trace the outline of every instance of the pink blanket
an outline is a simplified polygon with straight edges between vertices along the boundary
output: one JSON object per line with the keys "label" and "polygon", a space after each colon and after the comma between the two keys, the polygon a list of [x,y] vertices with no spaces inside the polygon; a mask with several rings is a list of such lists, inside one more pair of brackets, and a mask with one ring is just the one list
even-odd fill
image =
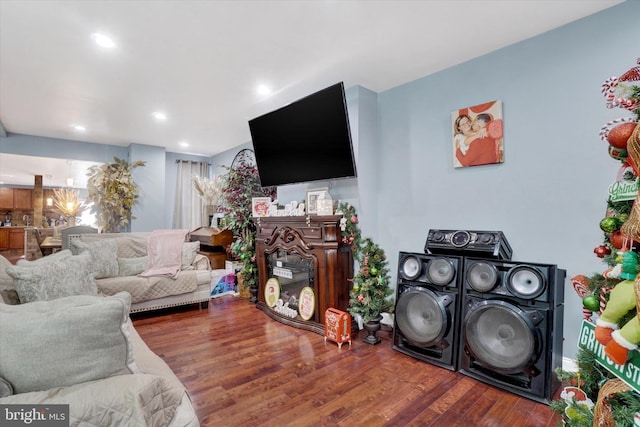
{"label": "pink blanket", "polygon": [[153,276],[167,276],[176,278],[181,269],[182,261],[182,247],[188,230],[154,230],[148,238],[147,245],[148,264],[147,270],[139,275],[146,277]]}

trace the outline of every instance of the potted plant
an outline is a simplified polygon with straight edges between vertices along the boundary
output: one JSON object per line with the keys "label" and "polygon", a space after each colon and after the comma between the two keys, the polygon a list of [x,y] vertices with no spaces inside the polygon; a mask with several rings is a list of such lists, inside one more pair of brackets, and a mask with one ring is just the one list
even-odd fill
{"label": "potted plant", "polygon": [[88,204],[92,203],[91,212],[96,214],[97,225],[104,232],[118,232],[125,228],[133,217],[131,213],[133,207],[137,202],[139,188],[133,179],[132,172],[136,167],[144,166],[146,162],[138,161],[129,163],[114,156],[114,162],[97,165],[90,167],[87,174],[89,178],[87,183],[88,195],[86,200]]}
{"label": "potted plant", "polygon": [[353,284],[350,294],[348,311],[354,318],[361,317],[368,334],[364,342],[374,345],[381,341],[375,334],[381,327],[380,322],[382,318],[381,314],[385,312],[389,313],[393,311],[394,304],[393,299],[387,298],[393,294],[393,290],[389,285],[389,274],[387,257],[383,249],[376,244],[369,238],[362,239],[358,224],[358,220],[354,207],[343,203],[337,210],[343,214],[341,221],[342,239],[343,244],[350,244],[354,259],[359,263],[359,269],[353,279]]}
{"label": "potted plant", "polygon": [[227,173],[223,176],[222,191],[222,199],[225,205],[220,208],[226,215],[226,228],[232,230],[236,239],[230,248],[232,256],[241,261],[242,265],[239,275],[239,285],[251,291],[251,302],[257,301],[258,271],[255,256],[255,226],[252,221],[252,198],[270,196],[274,191],[273,187],[263,188],[260,183],[258,171],[250,157],[242,154],[247,151],[243,150],[237,154],[231,167],[226,167]]}
{"label": "potted plant", "polygon": [[217,212],[222,193],[222,186],[223,180],[221,176],[217,176],[214,180],[208,179],[210,178],[193,175],[192,178],[194,184],[194,188],[205,205],[206,215],[208,219],[207,227],[211,226],[211,220],[210,216],[214,215]]}

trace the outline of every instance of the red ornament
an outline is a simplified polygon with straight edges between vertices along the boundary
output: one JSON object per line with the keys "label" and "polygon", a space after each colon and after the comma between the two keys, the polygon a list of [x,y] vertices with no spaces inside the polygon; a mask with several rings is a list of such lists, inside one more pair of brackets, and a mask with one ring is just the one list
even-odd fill
{"label": "red ornament", "polygon": [[358,223],[358,219],[356,215],[352,215],[354,216],[351,216],[350,220],[353,224],[357,224]]}
{"label": "red ornament", "polygon": [[594,252],[598,258],[603,258],[608,255],[611,254],[611,249],[604,245],[597,246],[599,247],[594,248]]}
{"label": "red ornament", "polygon": [[623,123],[616,126],[608,132],[606,137],[609,144],[617,148],[623,149],[627,149],[627,142],[630,137],[635,129],[636,123]]}
{"label": "red ornament", "polygon": [[610,234],[609,238],[610,244],[616,248],[616,249],[627,250],[631,247],[632,240],[625,236],[622,232],[618,230]]}

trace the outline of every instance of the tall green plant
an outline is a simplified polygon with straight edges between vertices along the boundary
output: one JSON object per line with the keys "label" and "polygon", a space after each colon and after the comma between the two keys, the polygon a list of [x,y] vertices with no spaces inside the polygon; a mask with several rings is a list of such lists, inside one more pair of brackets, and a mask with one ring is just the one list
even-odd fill
{"label": "tall green plant", "polygon": [[235,167],[226,167],[227,172],[223,179],[222,196],[224,203],[220,210],[226,214],[226,227],[233,231],[236,240],[231,246],[231,254],[242,261],[241,273],[245,286],[256,289],[258,282],[258,272],[255,254],[255,227],[252,221],[252,198],[257,197],[264,197],[269,196],[273,193],[274,187],[261,187],[257,168],[253,164],[241,160]]}
{"label": "tall green plant", "polygon": [[88,192],[87,203],[92,203],[91,212],[96,214],[97,226],[105,232],[118,232],[125,228],[133,218],[132,213],[133,206],[137,203],[139,188],[133,179],[132,172],[136,167],[145,166],[143,161],[128,162],[114,156],[114,162],[93,166],[88,169],[87,176],[89,177],[87,185]]}

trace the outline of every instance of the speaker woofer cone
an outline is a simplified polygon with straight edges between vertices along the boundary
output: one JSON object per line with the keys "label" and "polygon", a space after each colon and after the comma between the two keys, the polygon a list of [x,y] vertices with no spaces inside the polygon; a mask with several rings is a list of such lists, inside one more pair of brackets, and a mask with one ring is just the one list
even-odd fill
{"label": "speaker woofer cone", "polygon": [[422,263],[420,259],[416,256],[410,255],[403,259],[400,266],[399,272],[402,277],[407,280],[413,280],[420,276],[422,269]]}
{"label": "speaker woofer cone", "polygon": [[446,309],[442,299],[438,298],[436,294],[426,288],[411,287],[400,294],[395,310],[395,317],[398,328],[406,339],[416,346],[427,347],[437,344],[443,338],[446,333],[448,324]]}
{"label": "speaker woofer cone", "polygon": [[431,283],[442,286],[450,283],[455,276],[455,265],[451,260],[444,258],[437,258],[430,261],[427,265],[427,275]]}
{"label": "speaker woofer cone", "polygon": [[538,343],[535,327],[525,312],[513,305],[503,301],[481,301],[472,307],[466,315],[463,329],[464,333],[464,340],[468,350],[477,360],[480,364],[497,372],[507,374],[520,373],[537,359]]}
{"label": "speaker woofer cone", "polygon": [[467,270],[466,278],[469,285],[473,290],[480,292],[487,292],[494,288],[498,282],[499,276],[497,268],[492,264],[484,262],[474,262]]}
{"label": "speaker woofer cone", "polygon": [[534,267],[525,265],[522,265],[511,268],[506,275],[506,286],[513,295],[525,299],[533,299],[539,296],[544,291],[546,286],[544,278],[540,272]]}

